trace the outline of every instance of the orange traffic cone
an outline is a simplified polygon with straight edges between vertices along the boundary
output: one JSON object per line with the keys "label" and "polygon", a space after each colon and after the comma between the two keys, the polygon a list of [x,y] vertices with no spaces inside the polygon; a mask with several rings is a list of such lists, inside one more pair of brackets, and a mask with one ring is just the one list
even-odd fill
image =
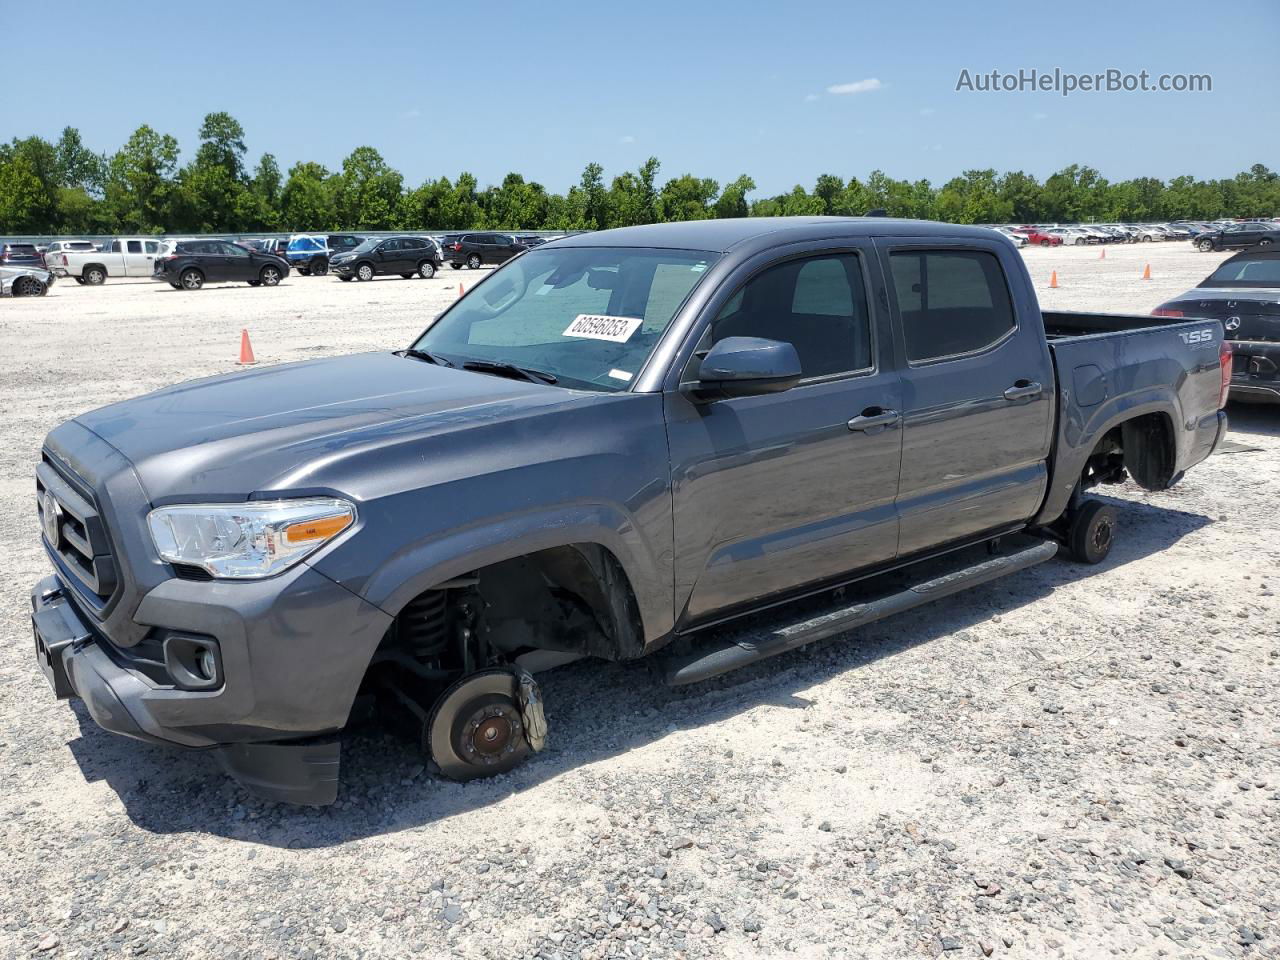
{"label": "orange traffic cone", "polygon": [[247,329],[242,329],[240,350],[239,365],[251,365],[256,363],[249,336]]}
{"label": "orange traffic cone", "polygon": [[1102,260],[1106,259],[1106,248],[1104,247],[1100,250],[1100,255],[1099,259]]}
{"label": "orange traffic cone", "polygon": [[461,298],[464,294],[464,286],[460,281],[458,291],[458,297]]}
{"label": "orange traffic cone", "polygon": [[1148,262],[1145,266],[1144,271],[1142,277],[1143,280],[1151,280],[1151,272],[1150,265]]}
{"label": "orange traffic cone", "polygon": [[1049,287],[1052,289],[1057,289],[1059,286],[1057,277],[1056,270],[1051,272],[1051,277]]}

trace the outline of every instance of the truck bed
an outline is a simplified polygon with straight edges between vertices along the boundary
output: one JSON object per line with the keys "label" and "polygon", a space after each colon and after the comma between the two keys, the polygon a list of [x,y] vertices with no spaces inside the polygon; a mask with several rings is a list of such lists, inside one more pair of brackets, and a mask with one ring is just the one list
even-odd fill
{"label": "truck bed", "polygon": [[1043,321],[1059,387],[1057,431],[1049,491],[1038,521],[1049,523],[1066,508],[1072,488],[1098,442],[1119,422],[1143,417],[1144,430],[1167,430],[1174,450],[1172,462],[1125,462],[1133,478],[1150,490],[1175,484],[1185,470],[1209,456],[1221,433],[1218,414],[1222,381],[1219,351],[1224,333],[1220,321],[1171,321],[1162,317],[1094,313],[1044,312]]}

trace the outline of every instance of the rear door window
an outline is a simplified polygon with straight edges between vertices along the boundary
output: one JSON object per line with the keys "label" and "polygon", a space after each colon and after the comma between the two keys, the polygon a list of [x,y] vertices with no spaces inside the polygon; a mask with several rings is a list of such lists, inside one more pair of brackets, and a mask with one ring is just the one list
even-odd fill
{"label": "rear door window", "polygon": [[909,361],[914,363],[966,355],[988,348],[1008,335],[1017,324],[1003,271],[994,255],[986,252],[961,250],[905,250],[891,252],[890,259],[895,293]]}
{"label": "rear door window", "polygon": [[134,240],[129,240],[127,243],[127,252],[131,254],[139,254],[143,252],[143,248],[142,241]]}

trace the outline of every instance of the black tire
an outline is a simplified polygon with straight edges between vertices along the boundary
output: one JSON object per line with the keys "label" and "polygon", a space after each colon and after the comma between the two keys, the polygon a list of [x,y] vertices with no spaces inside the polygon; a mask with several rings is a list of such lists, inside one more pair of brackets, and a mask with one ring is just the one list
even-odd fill
{"label": "black tire", "polygon": [[363,282],[372,280],[374,276],[374,270],[371,264],[367,263],[360,263],[356,269],[356,277]]}
{"label": "black tire", "polygon": [[351,282],[354,278],[350,275],[340,275],[339,278],[342,282]]}
{"label": "black tire", "polygon": [[246,282],[252,287],[257,287],[261,285],[261,280],[250,280]]}
{"label": "black tire", "polygon": [[1151,242],[1153,238],[1149,235],[1141,235],[1141,242]]}
{"label": "black tire", "polygon": [[42,296],[47,293],[47,286],[41,281],[34,277],[19,277],[14,280],[12,287],[12,293],[14,297],[31,297]]}
{"label": "black tire", "polygon": [[173,289],[178,290],[182,290],[182,287],[180,283],[170,281],[170,285]]}
{"label": "black tire", "polygon": [[454,270],[458,270],[462,268],[462,264],[457,262],[450,262],[449,266]]}
{"label": "black tire", "polygon": [[107,277],[107,273],[104,266],[93,264],[85,267],[82,271],[82,277],[85,284],[92,285],[102,285]]}
{"label": "black tire", "polygon": [[203,273],[199,270],[194,268],[187,268],[180,276],[179,280],[182,289],[192,291],[201,289],[205,280]]}
{"label": "black tire", "polygon": [[74,277],[75,282],[79,285],[85,285],[85,280],[81,277]]}
{"label": "black tire", "polygon": [[1091,564],[1101,563],[1108,555],[1114,540],[1117,523],[1114,507],[1099,500],[1087,500],[1072,516],[1068,529],[1067,544],[1073,559],[1080,563]]}
{"label": "black tire", "polygon": [[257,282],[265,286],[272,287],[278,285],[281,279],[281,273],[278,267],[272,264],[267,264],[261,269]]}
{"label": "black tire", "polygon": [[418,264],[417,275],[423,279],[431,279],[435,276],[436,268],[434,262],[430,260],[425,260]]}
{"label": "black tire", "polygon": [[1198,242],[1197,246],[1201,252],[1212,252],[1214,248],[1213,240],[1206,239]]}
{"label": "black tire", "polygon": [[482,264],[482,259],[478,254],[474,253],[469,255],[466,262],[467,267],[472,270],[479,269]]}
{"label": "black tire", "polygon": [[309,263],[309,271],[310,275],[319,276],[323,276],[327,275],[329,267],[327,258],[321,257],[315,257]]}
{"label": "black tire", "polygon": [[1047,248],[1051,246],[1051,241],[1046,239],[1040,241],[1040,245]]}
{"label": "black tire", "polygon": [[403,279],[413,279],[416,275],[413,273],[400,273],[399,276]]}

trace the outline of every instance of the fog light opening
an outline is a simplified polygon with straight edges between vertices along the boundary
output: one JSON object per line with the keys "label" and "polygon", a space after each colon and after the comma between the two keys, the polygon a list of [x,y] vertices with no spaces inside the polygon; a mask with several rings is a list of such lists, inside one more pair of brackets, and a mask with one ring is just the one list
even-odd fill
{"label": "fog light opening", "polygon": [[217,671],[216,659],[212,650],[207,647],[202,647],[197,657],[197,667],[203,679],[211,681],[216,679]]}

